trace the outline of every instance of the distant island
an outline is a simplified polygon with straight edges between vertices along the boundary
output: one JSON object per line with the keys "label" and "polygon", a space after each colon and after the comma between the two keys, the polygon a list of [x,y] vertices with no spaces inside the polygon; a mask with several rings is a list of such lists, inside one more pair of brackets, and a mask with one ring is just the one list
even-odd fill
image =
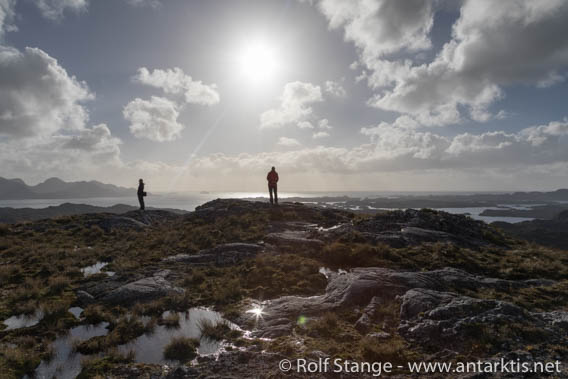
{"label": "distant island", "polygon": [[97,181],[88,181],[66,182],[56,177],[50,178],[34,186],[27,185],[22,179],[8,179],[0,177],[0,200],[44,199],[67,199],[82,198],[105,197],[116,197],[135,196],[136,190],[132,188],[119,187],[115,185],[102,183]]}

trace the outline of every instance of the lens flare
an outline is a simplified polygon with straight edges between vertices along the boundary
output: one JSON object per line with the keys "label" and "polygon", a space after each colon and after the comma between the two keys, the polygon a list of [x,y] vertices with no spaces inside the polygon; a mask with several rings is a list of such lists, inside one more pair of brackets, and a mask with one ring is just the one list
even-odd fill
{"label": "lens flare", "polygon": [[262,318],[263,314],[265,314],[263,311],[264,308],[258,305],[255,305],[254,307],[249,310],[246,311],[246,313],[249,313],[255,316],[256,319]]}

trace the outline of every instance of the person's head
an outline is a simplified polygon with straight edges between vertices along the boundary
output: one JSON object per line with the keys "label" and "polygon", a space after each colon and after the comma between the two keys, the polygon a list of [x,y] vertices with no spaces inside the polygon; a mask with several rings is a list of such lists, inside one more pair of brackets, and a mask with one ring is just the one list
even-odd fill
{"label": "person's head", "polygon": [[275,167],[273,165],[271,170],[274,171],[275,171]]}
{"label": "person's head", "polygon": [[143,183],[143,179],[139,179],[139,183]]}

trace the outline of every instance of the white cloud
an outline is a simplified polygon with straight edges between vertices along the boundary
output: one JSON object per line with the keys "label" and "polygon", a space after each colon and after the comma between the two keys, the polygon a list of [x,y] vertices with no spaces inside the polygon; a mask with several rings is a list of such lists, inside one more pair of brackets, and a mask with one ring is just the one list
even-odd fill
{"label": "white cloud", "polygon": [[179,112],[175,103],[165,98],[153,96],[149,101],[136,98],[124,107],[123,112],[124,118],[130,122],[130,131],[136,137],[161,142],[174,140],[178,138],[184,128],[177,120]]}
{"label": "white cloud", "polygon": [[346,96],[346,92],[342,85],[340,83],[332,81],[326,81],[325,84],[324,88],[326,92],[333,95],[337,97],[344,97]]}
{"label": "white cloud", "polygon": [[293,138],[284,137],[280,137],[277,143],[279,146],[290,147],[296,147],[301,145],[301,143],[297,140]]}
{"label": "white cloud", "polygon": [[370,143],[350,148],[327,147],[321,146],[290,151],[249,154],[228,155],[220,153],[197,158],[190,163],[188,170],[196,175],[205,175],[209,172],[227,171],[227,175],[247,175],[261,171],[267,166],[267,162],[277,162],[280,168],[298,173],[316,172],[322,175],[337,175],[376,172],[423,172],[429,170],[444,172],[446,170],[471,170],[489,175],[492,170],[523,170],[533,166],[533,172],[538,172],[540,166],[555,165],[568,162],[568,119],[527,128],[517,133],[507,133],[502,131],[488,132],[475,135],[466,133],[451,137],[396,126],[396,122],[392,124],[382,123],[375,127],[362,129],[362,133],[370,137]]}
{"label": "white cloud", "polygon": [[301,129],[313,129],[314,127],[312,123],[308,121],[301,121],[296,125]]}
{"label": "white cloud", "polygon": [[16,13],[14,11],[16,0],[0,0],[0,40],[2,39],[6,31],[12,31],[16,29],[12,22]]}
{"label": "white cloud", "polygon": [[430,48],[431,44],[428,35],[432,27],[434,14],[432,1],[416,0],[395,1],[385,0],[320,0],[318,4],[319,9],[328,18],[331,29],[343,28],[345,39],[352,42],[361,50],[364,60],[372,59],[399,51],[403,49],[413,51]]}
{"label": "white cloud", "polygon": [[565,37],[568,14],[568,2],[560,0],[511,1],[469,0],[453,3],[461,6],[459,17],[453,26],[451,38],[431,62],[420,64],[426,57],[417,51],[432,48],[429,37],[435,13],[445,2],[435,1],[340,0],[320,0],[317,5],[333,29],[342,28],[346,40],[352,42],[359,48],[362,71],[360,77],[368,80],[369,86],[378,92],[368,101],[371,106],[412,116],[418,122],[427,126],[455,124],[467,117],[481,123],[500,116],[491,113],[490,106],[505,96],[505,88],[515,84],[527,84],[542,87],[554,85],[566,80],[568,67],[568,41]]}
{"label": "white cloud", "polygon": [[68,75],[65,69],[54,59],[41,50],[34,48],[27,48],[22,51],[12,48],[1,46],[0,51],[0,137],[0,165],[4,173],[15,177],[30,176],[37,176],[45,179],[47,173],[51,176],[61,173],[82,173],[86,170],[120,164],[120,140],[112,136],[109,128],[104,124],[87,127],[88,113],[82,103],[95,97],[89,91],[87,85]]}
{"label": "white cloud", "polygon": [[161,6],[162,4],[161,0],[127,0],[128,4],[129,4],[136,7],[144,7],[157,8]]}
{"label": "white cloud", "polygon": [[67,135],[55,136],[55,140],[59,143],[62,149],[78,150],[88,152],[94,152],[98,155],[108,155],[117,158],[120,152],[119,146],[121,143],[120,139],[113,137],[110,130],[106,124],[94,125],[92,128],[85,128],[75,135]]}
{"label": "white cloud", "polygon": [[329,137],[331,135],[327,132],[323,131],[313,132],[312,138],[317,139]]}
{"label": "white cloud", "polygon": [[[297,124],[303,121],[312,114],[313,110],[311,105],[315,103],[323,101],[321,88],[310,83],[296,81],[286,84],[282,95],[280,99],[281,102],[279,108],[267,110],[260,115],[260,128],[275,128],[284,126],[290,124]],[[303,127],[308,127],[307,124],[302,124]]]}
{"label": "white cloud", "polygon": [[334,128],[329,124],[329,123],[328,119],[320,119],[318,123],[318,128],[321,129],[326,130],[330,130]]}
{"label": "white cloud", "polygon": [[60,20],[63,16],[65,11],[68,10],[78,12],[86,11],[88,6],[88,0],[34,0],[43,16],[49,19],[54,20]]}
{"label": "white cloud", "polygon": [[83,129],[88,119],[88,113],[81,103],[93,99],[94,95],[88,90],[86,83],[78,81],[75,77],[69,76],[65,69],[60,66],[57,61],[41,50],[36,48],[27,48],[22,51],[13,48],[0,46],[0,135],[7,135],[13,137],[33,137],[41,135],[48,135],[60,129],[71,130]]}
{"label": "white cloud", "polygon": [[465,106],[469,111],[470,118],[483,123],[494,116],[486,109],[493,103],[504,96],[503,87],[518,83],[542,85],[551,85],[565,79],[559,72],[568,69],[568,41],[563,37],[568,16],[568,3],[561,1],[538,1],[526,2],[512,1],[496,2],[482,0],[465,2],[459,18],[453,26],[453,40],[446,44],[432,63],[413,67],[393,75],[397,84],[392,89],[375,97],[370,104],[383,109],[412,114],[425,125],[447,124],[458,122],[460,118],[459,106]]}
{"label": "white cloud", "polygon": [[184,101],[191,104],[208,105],[213,105],[219,103],[220,97],[215,84],[206,85],[199,81],[192,80],[191,76],[187,75],[179,68],[168,69],[164,70],[160,69],[154,69],[151,73],[147,68],[143,67],[138,69],[137,75],[133,78],[139,82],[146,85],[162,89],[166,94],[183,95]]}

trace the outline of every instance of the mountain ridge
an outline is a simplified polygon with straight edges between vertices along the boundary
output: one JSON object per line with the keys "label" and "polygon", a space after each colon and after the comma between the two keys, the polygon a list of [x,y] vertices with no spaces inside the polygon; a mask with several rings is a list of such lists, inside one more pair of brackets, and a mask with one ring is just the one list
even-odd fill
{"label": "mountain ridge", "polygon": [[97,181],[83,181],[67,182],[56,177],[52,177],[38,184],[33,186],[26,184],[23,180],[18,178],[10,179],[0,177],[0,200],[46,199],[80,198],[103,197],[113,197],[132,196],[136,189],[117,186],[112,184],[108,184]]}

